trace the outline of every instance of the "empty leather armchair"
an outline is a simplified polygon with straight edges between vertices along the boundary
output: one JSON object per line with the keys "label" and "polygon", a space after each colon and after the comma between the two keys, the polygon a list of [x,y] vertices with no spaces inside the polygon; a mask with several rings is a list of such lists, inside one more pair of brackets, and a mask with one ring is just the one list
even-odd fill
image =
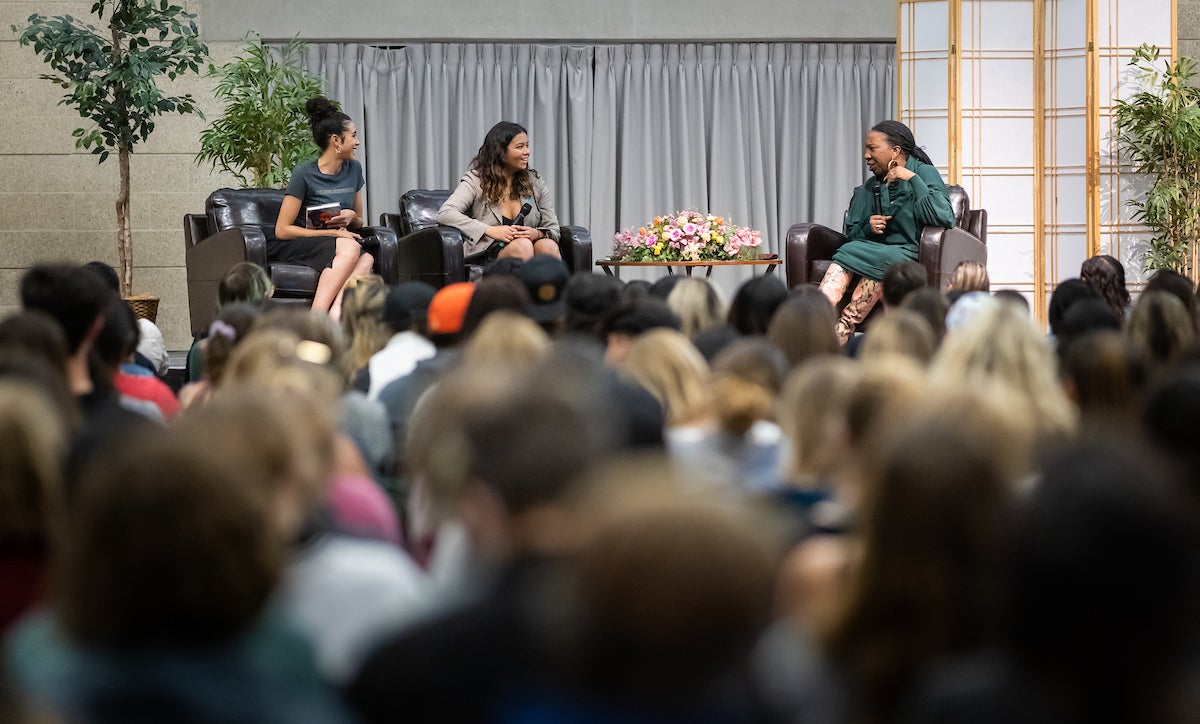
{"label": "empty leather armchair", "polygon": [[[227,270],[235,264],[244,261],[254,262],[267,270],[275,289],[275,298],[310,302],[316,292],[318,273],[309,267],[286,263],[267,263],[266,240],[273,233],[285,192],[281,189],[225,189],[216,190],[207,198],[204,214],[187,214],[184,218],[186,270],[192,332],[195,336],[205,331],[215,316],[218,304],[218,282]],[[399,281],[396,236],[388,227],[364,227],[354,230],[364,237],[363,247],[375,257],[375,270],[389,285]]]}
{"label": "empty leather armchair", "polygon": [[[959,186],[948,186],[948,197],[957,222],[955,228],[925,227],[921,234],[918,261],[927,268],[930,286],[942,290],[958,263],[969,260],[987,264],[986,236],[987,230],[987,212],[983,209],[971,209],[966,191]],[[843,234],[820,224],[801,223],[790,226],[785,239],[787,284],[791,288],[807,282],[818,283],[822,280],[834,253],[847,239]]]}
{"label": "empty leather armchair", "polygon": [[[379,221],[398,235],[398,272],[401,279],[425,281],[439,287],[451,283],[465,281],[471,277],[472,259],[464,257],[462,235],[457,229],[437,223],[438,210],[450,196],[451,190],[411,190],[400,197],[400,213],[383,213]],[[592,247],[590,233],[585,227],[562,225],[560,229],[559,249],[564,262],[572,273],[592,270]]]}

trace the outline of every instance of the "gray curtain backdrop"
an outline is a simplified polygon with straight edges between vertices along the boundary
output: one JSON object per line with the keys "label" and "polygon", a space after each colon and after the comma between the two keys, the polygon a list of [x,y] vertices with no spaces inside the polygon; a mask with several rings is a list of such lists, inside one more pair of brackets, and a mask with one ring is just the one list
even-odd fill
{"label": "gray curtain backdrop", "polygon": [[[645,223],[655,215],[689,207],[720,214],[762,231],[768,251],[780,252],[787,227],[799,221],[816,221],[839,228],[852,189],[863,181],[862,138],[871,125],[894,115],[894,45],[866,43],[733,43],[594,45],[422,44],[391,48],[352,44],[310,45],[304,64],[325,78],[327,91],[358,124],[367,183],[367,212],[373,218],[398,208],[399,195],[412,188],[454,188],[490,127],[499,120],[517,121],[530,130],[532,162],[553,190],[561,220],[591,229],[596,259],[608,255],[615,230]],[[728,269],[713,278],[727,291],[750,272]]]}

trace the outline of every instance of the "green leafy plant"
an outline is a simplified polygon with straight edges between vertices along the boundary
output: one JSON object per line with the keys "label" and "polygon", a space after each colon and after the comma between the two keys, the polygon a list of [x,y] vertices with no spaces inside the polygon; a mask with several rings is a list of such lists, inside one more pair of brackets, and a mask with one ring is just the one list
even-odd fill
{"label": "green leafy plant", "polygon": [[1148,269],[1171,269],[1185,274],[1194,279],[1197,272],[1198,237],[1200,233],[1200,90],[1191,84],[1196,74],[1196,62],[1183,56],[1173,63],[1168,60],[1160,60],[1160,50],[1156,46],[1144,44],[1136,50],[1129,64],[1137,68],[1141,90],[1114,104],[1114,116],[1120,147],[1137,172],[1153,178],[1145,199],[1127,202],[1135,209],[1134,218],[1146,224],[1153,234],[1146,260]]}
{"label": "green leafy plant", "polygon": [[101,164],[115,151],[120,169],[120,184],[116,204],[119,269],[123,296],[132,295],[133,252],[130,213],[130,156],[136,143],[146,140],[155,128],[155,119],[162,114],[200,114],[191,95],[165,95],[157,84],[162,75],[173,81],[182,74],[199,71],[208,56],[208,48],[200,41],[194,15],[165,0],[96,0],[89,10],[98,21],[108,23],[105,31],[69,16],[30,15],[25,29],[12,25],[22,46],[30,46],[55,72],[39,77],[54,82],[66,91],[59,104],[71,106],[94,126],[73,131],[77,148],[91,149]]}
{"label": "green leafy plant", "polygon": [[210,66],[209,76],[219,78],[215,91],[216,98],[226,103],[222,115],[201,133],[201,150],[196,157],[197,164],[207,162],[235,176],[244,187],[285,187],[296,164],[316,156],[317,149],[312,139],[305,112],[305,104],[308,99],[322,94],[321,79],[300,66],[304,44],[295,38],[281,47],[277,58],[258,35],[250,33],[238,58],[219,67]]}

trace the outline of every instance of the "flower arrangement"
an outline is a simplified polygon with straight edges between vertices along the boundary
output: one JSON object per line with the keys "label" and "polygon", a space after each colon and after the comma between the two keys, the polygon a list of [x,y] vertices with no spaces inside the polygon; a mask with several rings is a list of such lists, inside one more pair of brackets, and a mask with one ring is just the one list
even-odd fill
{"label": "flower arrangement", "polygon": [[719,261],[749,258],[757,258],[762,241],[760,232],[746,227],[739,227],[720,216],[687,210],[664,216],[656,216],[651,223],[636,230],[628,229],[618,232],[614,237],[613,257],[623,261]]}

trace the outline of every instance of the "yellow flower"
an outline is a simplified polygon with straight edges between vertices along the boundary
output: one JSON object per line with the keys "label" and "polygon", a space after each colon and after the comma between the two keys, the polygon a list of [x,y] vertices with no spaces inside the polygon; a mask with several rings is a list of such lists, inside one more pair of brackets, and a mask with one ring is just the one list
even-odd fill
{"label": "yellow flower", "polygon": [[653,252],[656,256],[661,254],[662,248],[662,244],[656,244],[653,248]]}

